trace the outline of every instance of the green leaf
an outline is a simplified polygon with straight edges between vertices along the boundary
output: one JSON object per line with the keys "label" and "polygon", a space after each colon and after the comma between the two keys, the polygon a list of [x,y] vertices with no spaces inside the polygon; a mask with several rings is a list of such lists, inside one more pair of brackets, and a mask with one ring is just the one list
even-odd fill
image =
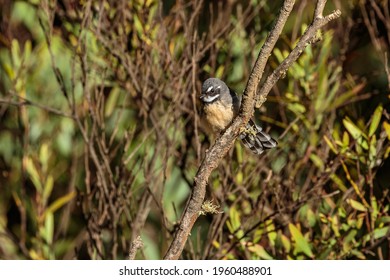
{"label": "green leaf", "polygon": [[282,234],[281,239],[283,246],[284,247],[286,252],[289,253],[291,249],[291,243],[288,237]]}
{"label": "green leaf", "polygon": [[240,214],[236,209],[235,207],[231,207],[229,213],[229,219],[227,222],[227,226],[230,232],[230,233],[235,234],[237,238],[241,238],[242,237],[244,233],[242,229],[241,228],[241,223]]}
{"label": "green leaf", "polygon": [[287,103],[287,108],[291,111],[295,113],[297,115],[298,115],[302,114],[306,112],[306,109],[302,104],[298,103],[289,103],[288,105]]}
{"label": "green leaf", "polygon": [[254,243],[258,243],[261,239],[263,235],[263,228],[261,228],[257,229],[254,233],[253,240]]}
{"label": "green leaf", "polygon": [[275,230],[275,226],[272,220],[267,220],[266,223],[266,232],[268,232],[268,238],[270,242],[273,247],[275,246],[275,242],[277,238],[277,234]]}
{"label": "green leaf", "polygon": [[25,160],[25,164],[27,172],[29,175],[38,193],[42,193],[43,187],[42,188],[42,183],[38,172],[31,158],[26,158]]}
{"label": "green leaf", "polygon": [[344,131],[343,136],[342,142],[343,146],[343,147],[347,148],[349,146],[350,140],[349,135],[348,133]]}
{"label": "green leaf", "polygon": [[248,248],[249,251],[254,253],[262,259],[267,260],[273,260],[273,258],[270,254],[269,256],[268,252],[263,248],[264,247],[258,244],[254,244],[256,245],[250,246]]}
{"label": "green leaf", "polygon": [[349,252],[354,255],[360,259],[366,259],[365,255],[361,252],[355,249],[353,249]]}
{"label": "green leaf", "polygon": [[70,201],[76,196],[76,192],[74,191],[71,192],[59,198],[52,203],[46,210],[43,215],[44,218],[48,213],[53,213],[57,211],[58,209],[62,207]]}
{"label": "green leaf", "polygon": [[377,200],[375,196],[371,197],[371,218],[374,223],[377,219],[379,212],[379,210]]}
{"label": "green leaf", "polygon": [[367,210],[367,208],[361,203],[355,200],[351,199],[347,199],[347,203],[351,205],[350,206],[356,210],[364,212],[368,211]]}
{"label": "green leaf", "polygon": [[43,173],[46,173],[48,169],[48,164],[50,156],[49,146],[48,143],[43,143],[40,148],[39,153],[39,159],[42,166],[42,169]]}
{"label": "green leaf", "polygon": [[295,242],[295,247],[294,252],[295,256],[297,253],[302,252],[306,255],[311,258],[314,256],[311,250],[310,245],[304,237],[301,232],[294,224],[290,223],[289,225],[289,229],[292,236]]}
{"label": "green leaf", "polygon": [[224,65],[220,65],[217,69],[216,72],[215,77],[223,77],[223,72],[224,74],[225,69]]}
{"label": "green leaf", "polygon": [[331,227],[333,231],[334,232],[336,237],[340,237],[339,227],[339,223],[337,215],[333,216],[332,215],[331,222]]}
{"label": "green leaf", "polygon": [[371,137],[374,134],[378,127],[382,116],[383,109],[382,105],[379,105],[376,109],[373,115],[371,123],[369,129],[369,134],[367,134]]}
{"label": "green leaf", "polygon": [[314,227],[317,221],[315,213],[309,208],[307,212],[307,220],[308,224],[310,227]]}
{"label": "green leaf", "polygon": [[46,213],[45,224],[45,232],[44,237],[47,244],[52,244],[54,232],[54,216],[52,212],[48,212]]}
{"label": "green leaf", "polygon": [[373,233],[366,234],[363,239],[367,242],[372,238],[377,239],[379,239],[386,236],[389,232],[390,228],[389,226],[385,226],[387,227],[379,228],[374,229]]}
{"label": "green leaf", "polygon": [[243,172],[239,171],[239,173],[238,171],[236,175],[235,178],[236,176],[236,181],[238,185],[241,185],[243,183],[244,177]]}
{"label": "green leaf", "polygon": [[389,226],[385,226],[387,227],[379,228],[375,229],[374,232],[374,239],[379,239],[386,236],[389,232]]}
{"label": "green leaf", "polygon": [[365,135],[362,130],[358,127],[350,120],[346,118],[342,120],[345,127],[347,130],[355,140],[360,138]]}
{"label": "green leaf", "polygon": [[273,52],[279,63],[283,61],[285,58],[285,57],[280,50],[281,49],[275,48]]}
{"label": "green leaf", "polygon": [[322,171],[324,170],[324,164],[321,158],[315,154],[313,153],[311,154],[309,155],[311,156],[309,156],[311,160],[318,169]]}
{"label": "green leaf", "polygon": [[341,191],[346,192],[347,190],[347,188],[344,183],[342,179],[334,173],[332,173],[331,175],[330,173],[330,178],[338,187]]}
{"label": "green leaf", "polygon": [[365,140],[367,137],[365,133],[349,119],[346,118],[342,120],[345,127],[354,139],[358,141],[356,142],[363,148],[367,150],[368,150],[368,144],[366,140]]}
{"label": "green leaf", "polygon": [[383,127],[386,132],[388,140],[390,140],[390,124],[386,121],[383,122]]}
{"label": "green leaf", "polygon": [[21,52],[19,42],[15,39],[13,39],[11,43],[11,51],[13,66],[14,64],[14,69],[19,69],[19,68],[21,64],[21,58],[20,60]]}
{"label": "green leaf", "polygon": [[376,135],[372,135],[369,147],[369,152],[370,168],[373,168],[375,164],[375,159],[377,155],[377,144]]}
{"label": "green leaf", "polygon": [[291,67],[289,71],[290,72],[294,79],[299,79],[305,77],[305,69],[298,64],[299,63],[294,63]]}
{"label": "green leaf", "polygon": [[43,202],[45,206],[52,192],[54,184],[54,180],[52,175],[48,175],[48,176],[44,185],[43,192]]}
{"label": "green leaf", "polygon": [[390,223],[390,216],[382,216],[384,217],[379,217],[377,221],[378,223],[379,224],[384,223],[382,224]]}
{"label": "green leaf", "polygon": [[107,117],[111,116],[117,104],[118,99],[120,95],[120,91],[118,87],[114,87],[111,91],[105,105],[105,117]]}
{"label": "green leaf", "polygon": [[345,236],[343,246],[345,251],[349,250],[346,248],[350,246],[349,245],[348,243],[350,243],[354,241],[356,234],[357,236],[358,231],[354,229],[353,229]]}
{"label": "green leaf", "polygon": [[338,154],[338,151],[336,147],[326,135],[323,136],[323,137],[325,141],[331,150],[336,154]]}

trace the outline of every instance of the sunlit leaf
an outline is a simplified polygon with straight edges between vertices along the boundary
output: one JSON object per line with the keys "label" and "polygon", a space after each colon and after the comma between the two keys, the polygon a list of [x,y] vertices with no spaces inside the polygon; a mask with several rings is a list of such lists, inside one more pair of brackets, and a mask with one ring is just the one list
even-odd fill
{"label": "sunlit leaf", "polygon": [[313,153],[309,156],[312,162],[313,162],[315,166],[317,166],[319,170],[323,171],[324,169],[324,164],[321,158],[315,154]]}
{"label": "sunlit leaf", "polygon": [[272,220],[267,220],[266,223],[266,229],[267,235],[269,240],[273,247],[274,245],[275,247],[275,243],[277,236],[277,234],[275,230],[275,226]]}
{"label": "sunlit leaf", "polygon": [[260,228],[254,232],[253,241],[254,243],[258,243],[262,237],[263,235],[263,230],[264,229]]}
{"label": "sunlit leaf", "polygon": [[325,141],[331,150],[336,154],[338,154],[338,151],[336,147],[326,135],[323,136],[323,137]]}
{"label": "sunlit leaf", "polygon": [[46,203],[52,192],[54,184],[54,179],[52,175],[48,175],[48,176],[45,182],[43,189],[43,195],[42,200],[43,198],[43,204],[46,205]]}
{"label": "sunlit leaf", "polygon": [[54,233],[54,217],[53,213],[49,212],[46,213],[45,222],[45,232],[44,237],[47,244],[52,244]]}
{"label": "sunlit leaf", "polygon": [[294,254],[299,254],[297,253],[302,252],[306,255],[311,258],[314,256],[311,250],[309,242],[308,242],[302,234],[301,232],[294,224],[290,223],[289,225],[289,229],[295,243]]}
{"label": "sunlit leaf", "polygon": [[366,259],[365,255],[361,252],[359,250],[353,249],[350,251],[351,253],[352,254],[360,259],[364,260],[365,259]]}
{"label": "sunlit leaf", "polygon": [[46,214],[50,212],[54,213],[59,209],[69,202],[76,196],[76,192],[74,191],[73,191],[55,200],[46,210],[43,216],[44,218]]}
{"label": "sunlit leaf", "polygon": [[17,69],[21,66],[21,52],[19,42],[15,39],[13,39],[11,43],[11,48],[12,60],[14,68]]}
{"label": "sunlit leaf", "polygon": [[286,252],[289,253],[291,249],[291,244],[290,239],[286,236],[282,234],[281,237],[281,239],[283,246],[284,247]]}
{"label": "sunlit leaf", "polygon": [[42,166],[42,169],[44,173],[46,173],[48,169],[48,165],[50,154],[49,147],[48,143],[43,143],[40,148],[39,153],[39,159]]}
{"label": "sunlit leaf", "polygon": [[342,179],[334,173],[332,173],[331,175],[330,173],[330,177],[333,182],[338,186],[341,191],[346,192],[347,190],[347,188],[344,183]]}
{"label": "sunlit leaf", "polygon": [[37,170],[31,158],[27,157],[24,161],[26,168],[27,171],[34,185],[39,193],[42,193],[43,188],[42,184],[41,179]]}
{"label": "sunlit leaf", "polygon": [[107,117],[111,116],[114,110],[117,105],[117,102],[120,95],[120,91],[118,87],[114,87],[111,91],[105,104],[105,117]]}
{"label": "sunlit leaf", "polygon": [[358,127],[352,122],[348,119],[346,118],[342,120],[345,127],[354,139],[358,139],[364,136],[365,135],[359,127]]}
{"label": "sunlit leaf", "polygon": [[373,115],[371,123],[369,129],[369,133],[367,134],[371,137],[374,134],[378,127],[381,119],[382,115],[383,108],[382,105],[379,105],[376,109]]}
{"label": "sunlit leaf", "polygon": [[383,127],[386,132],[388,140],[390,140],[390,124],[386,121],[383,122]]}
{"label": "sunlit leaf", "polygon": [[355,200],[351,199],[347,199],[347,203],[351,205],[351,207],[359,211],[366,212],[367,210],[365,206],[361,203]]}
{"label": "sunlit leaf", "polygon": [[236,235],[238,239],[242,237],[244,233],[242,229],[241,228],[241,223],[240,214],[235,207],[231,207],[229,211],[229,220],[227,221],[227,225],[230,232],[231,233]]}
{"label": "sunlit leaf", "polygon": [[267,260],[272,260],[273,258],[264,248],[264,247],[258,244],[254,244],[253,246],[248,246],[248,250],[251,252],[255,253],[256,255],[260,257],[260,259]]}
{"label": "sunlit leaf", "polygon": [[339,237],[340,236],[339,225],[339,221],[337,216],[333,216],[331,220],[331,227],[336,237]]}

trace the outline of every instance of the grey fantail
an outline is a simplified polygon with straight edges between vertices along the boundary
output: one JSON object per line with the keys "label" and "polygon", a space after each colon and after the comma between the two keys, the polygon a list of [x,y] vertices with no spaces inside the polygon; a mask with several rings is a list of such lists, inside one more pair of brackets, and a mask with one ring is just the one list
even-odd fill
{"label": "grey fantail", "polygon": [[[219,133],[226,129],[233,119],[238,114],[241,102],[236,93],[231,89],[222,81],[216,78],[209,78],[202,84],[202,92],[200,98],[202,102],[202,116],[213,131]],[[277,141],[268,134],[258,125],[251,119],[248,123],[244,130],[240,133],[239,137],[244,145],[256,154],[261,154],[266,149],[277,147]]]}

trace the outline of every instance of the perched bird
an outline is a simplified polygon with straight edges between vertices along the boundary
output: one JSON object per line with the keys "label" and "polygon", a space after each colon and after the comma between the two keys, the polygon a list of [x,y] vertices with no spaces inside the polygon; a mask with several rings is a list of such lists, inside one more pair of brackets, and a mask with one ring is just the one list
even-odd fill
{"label": "perched bird", "polygon": [[[202,84],[202,92],[200,96],[200,99],[202,103],[202,116],[208,125],[214,132],[219,133],[226,129],[227,127],[238,113],[240,107],[241,101],[235,92],[231,89],[222,81],[216,78],[209,78]],[[259,125],[257,125],[251,118],[244,130],[240,133],[239,137],[244,145],[250,149],[254,154],[261,154],[266,149],[277,147],[277,141],[272,138],[269,134],[265,133]]]}

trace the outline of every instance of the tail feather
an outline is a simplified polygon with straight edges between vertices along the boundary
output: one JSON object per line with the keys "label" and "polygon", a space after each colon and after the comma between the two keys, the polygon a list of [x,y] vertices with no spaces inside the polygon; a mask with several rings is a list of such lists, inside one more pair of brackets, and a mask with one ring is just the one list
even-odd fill
{"label": "tail feather", "polygon": [[246,127],[246,130],[240,134],[240,138],[243,144],[253,152],[253,153],[257,154],[261,154],[264,150],[273,148],[277,146],[277,141],[270,136],[270,135],[265,132],[263,132],[261,127],[258,125],[252,120],[250,120]]}

